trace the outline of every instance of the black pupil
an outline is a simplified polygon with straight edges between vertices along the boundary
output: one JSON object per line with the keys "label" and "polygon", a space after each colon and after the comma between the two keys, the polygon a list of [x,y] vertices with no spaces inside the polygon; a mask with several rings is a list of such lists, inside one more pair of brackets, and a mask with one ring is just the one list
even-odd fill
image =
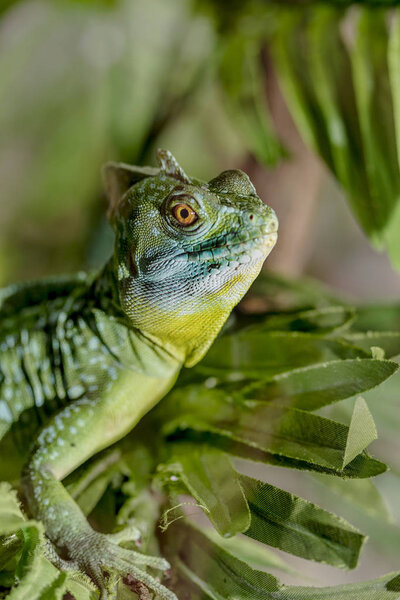
{"label": "black pupil", "polygon": [[181,218],[186,219],[188,216],[189,218],[189,212],[186,208],[182,208],[180,212]]}

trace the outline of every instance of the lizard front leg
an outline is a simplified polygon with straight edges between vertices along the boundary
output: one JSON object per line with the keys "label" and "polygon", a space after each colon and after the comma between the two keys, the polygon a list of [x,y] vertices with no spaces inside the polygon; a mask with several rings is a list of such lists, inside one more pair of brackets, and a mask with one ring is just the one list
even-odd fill
{"label": "lizard front leg", "polygon": [[[163,586],[142,568],[148,567],[163,570],[170,568],[166,560],[158,557],[146,556],[138,552],[120,547],[118,537],[97,532],[91,528],[79,507],[70,496],[61,482],[62,479],[95,453],[122,437],[140,419],[141,413],[132,415],[135,411],[130,411],[130,428],[127,421],[126,406],[121,405],[121,399],[111,402],[112,394],[108,394],[99,401],[83,398],[72,404],[53,417],[41,432],[37,439],[30,459],[23,472],[22,484],[32,515],[43,522],[47,536],[59,549],[67,552],[69,558],[95,582],[101,593],[101,600],[107,599],[107,571],[113,569],[124,575],[129,574],[155,592],[161,600],[177,600],[175,594]],[[147,412],[142,406],[140,413]]]}

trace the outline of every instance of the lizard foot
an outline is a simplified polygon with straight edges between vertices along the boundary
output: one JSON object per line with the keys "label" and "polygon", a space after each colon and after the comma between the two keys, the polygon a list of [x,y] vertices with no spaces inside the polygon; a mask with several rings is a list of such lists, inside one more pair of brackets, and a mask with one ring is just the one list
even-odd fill
{"label": "lizard foot", "polygon": [[118,543],[127,539],[126,534],[104,534],[94,531],[79,540],[71,540],[68,544],[69,552],[74,563],[78,565],[80,570],[87,574],[100,590],[100,600],[106,600],[109,596],[108,575],[113,571],[119,573],[122,577],[134,579],[139,586],[145,586],[155,593],[160,600],[178,600],[175,594],[163,585],[154,577],[145,571],[146,567],[163,571],[169,570],[170,566],[166,560],[159,557],[145,555],[130,549],[120,547]]}

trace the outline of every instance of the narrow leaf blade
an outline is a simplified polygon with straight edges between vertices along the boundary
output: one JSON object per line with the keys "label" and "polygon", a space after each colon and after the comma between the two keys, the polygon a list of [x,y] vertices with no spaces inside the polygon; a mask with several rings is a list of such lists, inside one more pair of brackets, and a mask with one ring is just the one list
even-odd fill
{"label": "narrow leaf blade", "polygon": [[368,354],[361,349],[354,347],[342,340],[338,340],[301,332],[264,331],[253,328],[233,335],[223,336],[216,341],[206,356],[196,368],[197,371],[208,376],[224,377],[227,372],[236,372],[245,376],[256,378],[272,376],[298,368],[313,364],[342,359],[368,358]]}
{"label": "narrow leaf blade", "polygon": [[285,313],[275,314],[266,317],[263,322],[258,324],[258,329],[265,331],[271,330],[280,331],[303,331],[301,332],[324,334],[341,331],[350,325],[354,316],[354,309],[342,306],[330,306],[324,308]]}
{"label": "narrow leaf blade", "polygon": [[210,598],[214,600],[230,599],[241,600],[264,600],[273,596],[281,587],[277,579],[270,574],[253,569],[244,562],[234,557],[215,543],[191,524],[179,521],[168,529],[166,536],[168,558],[177,572],[198,591],[203,593],[205,598]]}
{"label": "narrow leaf blade", "polygon": [[233,468],[229,458],[221,452],[215,449],[205,447],[201,448],[189,444],[174,446],[173,456],[168,467],[181,477],[184,484],[200,505],[206,509],[206,513],[217,530],[223,537],[228,537],[244,531],[250,526],[250,515],[248,505],[236,473]]}
{"label": "narrow leaf blade", "polygon": [[337,401],[347,398],[374,388],[395,373],[399,367],[397,363],[385,360],[369,359],[348,359],[350,360],[333,361],[292,370],[275,376],[266,380],[262,379],[252,382],[236,382],[235,387],[238,391],[237,395],[244,399],[253,400],[312,411]]}
{"label": "narrow leaf blade", "polygon": [[[199,386],[193,386],[187,390],[181,388],[169,397],[169,401],[177,400],[176,408],[173,412],[177,417],[163,423],[164,435],[170,435],[180,431],[191,430],[224,436],[234,441],[274,455],[281,456],[312,465],[316,465],[342,473],[344,456],[348,434],[348,426],[302,410],[258,403],[254,403],[250,406],[233,406],[220,390],[208,390]],[[179,410],[179,405],[184,406],[189,397],[190,401],[183,410]],[[353,460],[359,460],[359,456]],[[381,463],[381,468],[385,468]]]}
{"label": "narrow leaf blade", "polygon": [[306,559],[325,563],[337,567],[350,569],[355,567],[365,538],[362,534],[343,519],[305,500],[267,483],[242,475],[240,479],[251,510],[251,527],[246,531],[246,535],[261,542]]}
{"label": "narrow leaf blade", "polygon": [[385,357],[391,358],[400,354],[400,333],[397,331],[389,331],[385,332],[375,331],[369,331],[365,333],[355,332],[346,333],[343,337],[352,345],[362,348],[366,352],[371,351],[371,347],[379,347],[383,349]]}

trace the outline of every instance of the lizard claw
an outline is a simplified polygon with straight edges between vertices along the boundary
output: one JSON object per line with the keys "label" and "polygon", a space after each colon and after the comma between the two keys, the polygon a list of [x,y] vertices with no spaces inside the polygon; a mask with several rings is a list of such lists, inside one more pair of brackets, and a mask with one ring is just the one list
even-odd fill
{"label": "lizard claw", "polygon": [[147,587],[142,583],[134,579],[132,576],[129,575],[123,579],[124,584],[128,586],[132,591],[138,595],[138,600],[151,600],[151,595]]}
{"label": "lizard claw", "polygon": [[126,538],[126,532],[119,532],[115,534],[104,534],[92,531],[89,536],[69,545],[70,553],[74,556],[74,560],[82,571],[87,574],[100,590],[100,600],[108,599],[109,583],[108,575],[116,572],[128,579],[129,585],[134,581],[137,588],[141,590],[141,597],[146,600],[146,595],[143,591],[144,587],[154,592],[160,600],[178,600],[175,594],[163,585],[154,577],[145,571],[146,567],[164,571],[169,569],[170,565],[164,558],[145,555],[139,552],[118,546],[118,541],[132,539],[132,537]]}

